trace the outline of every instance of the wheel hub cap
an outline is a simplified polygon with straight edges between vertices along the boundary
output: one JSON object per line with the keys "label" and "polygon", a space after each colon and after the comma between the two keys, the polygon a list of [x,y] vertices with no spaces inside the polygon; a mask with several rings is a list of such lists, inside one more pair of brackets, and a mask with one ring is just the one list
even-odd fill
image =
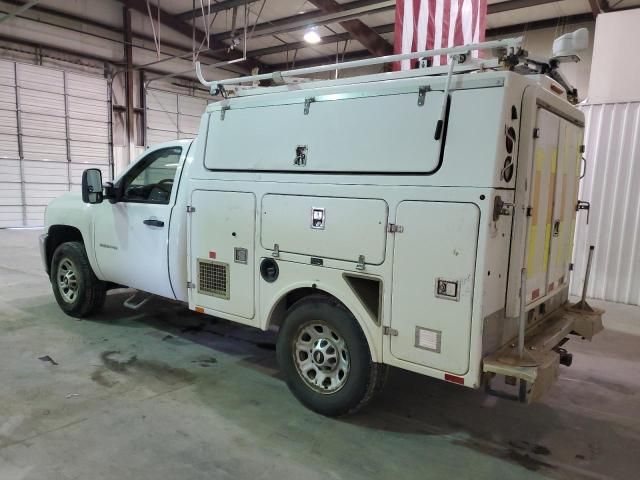
{"label": "wheel hub cap", "polygon": [[76,267],[70,259],[64,258],[59,264],[57,269],[56,276],[59,291],[64,301],[68,303],[72,303],[76,300],[78,293],[78,283],[76,275]]}
{"label": "wheel hub cap", "polygon": [[298,374],[311,388],[321,393],[334,393],[344,386],[349,373],[350,366],[349,361],[349,353],[344,339],[333,329],[323,322],[309,322],[300,329],[294,342],[294,361]]}

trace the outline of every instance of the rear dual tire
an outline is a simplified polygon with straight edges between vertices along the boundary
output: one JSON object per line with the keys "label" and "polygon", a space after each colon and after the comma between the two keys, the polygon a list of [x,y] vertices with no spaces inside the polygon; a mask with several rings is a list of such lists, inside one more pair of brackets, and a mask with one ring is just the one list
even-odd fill
{"label": "rear dual tire", "polygon": [[339,416],[354,413],[366,405],[382,387],[386,377],[386,366],[372,361],[368,343],[361,328],[354,317],[342,304],[327,296],[315,295],[298,301],[289,310],[279,333],[277,345],[277,358],[289,388],[296,398],[309,409],[326,416]]}
{"label": "rear dual tire", "polygon": [[59,306],[67,315],[80,318],[88,316],[98,312],[104,305],[106,297],[106,284],[96,277],[89,262],[84,245],[80,242],[66,242],[57,247],[52,257],[50,273],[50,279],[55,297]]}

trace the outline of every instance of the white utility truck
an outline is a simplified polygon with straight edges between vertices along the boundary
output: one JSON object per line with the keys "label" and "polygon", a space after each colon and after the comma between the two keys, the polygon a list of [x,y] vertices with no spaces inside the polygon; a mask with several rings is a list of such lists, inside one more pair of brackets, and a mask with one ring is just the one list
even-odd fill
{"label": "white utility truck", "polygon": [[[171,141],[150,148],[114,182],[103,185],[100,171],[88,169],[83,176],[82,197],[71,192],[53,201],[46,210],[46,231],[41,240],[42,255],[58,303],[67,314],[83,318],[102,307],[107,289],[126,286],[142,292],[126,302],[136,308],[151,294],[187,303],[191,310],[267,330],[278,330],[277,357],[292,392],[306,406],[325,415],[344,415],[364,405],[382,385],[388,365],[526,402],[539,398],[556,380],[560,363],[569,364],[572,357],[561,347],[571,333],[588,339],[601,330],[601,312],[567,304],[576,216],[583,147],[584,115],[566,99],[575,95],[556,68],[562,57],[543,60],[528,58],[515,39],[210,82],[196,68],[200,81],[223,99],[207,106],[196,139]],[[301,75],[406,59],[419,59],[424,68],[331,80],[299,81]],[[450,55],[448,67],[428,67],[428,57]],[[473,59],[470,51],[494,51],[496,58]],[[562,45],[576,43],[571,35]],[[269,79],[273,86],[256,85]]]}

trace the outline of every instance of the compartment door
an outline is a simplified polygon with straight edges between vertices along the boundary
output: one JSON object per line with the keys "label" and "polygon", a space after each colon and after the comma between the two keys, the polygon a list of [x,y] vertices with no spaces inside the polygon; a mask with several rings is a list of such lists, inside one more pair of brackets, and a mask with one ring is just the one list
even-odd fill
{"label": "compartment door", "polygon": [[547,294],[552,293],[569,282],[569,266],[572,256],[576,211],[581,160],[580,146],[583,142],[583,128],[561,119],[559,126],[558,155],[555,184],[555,191],[551,230],[550,251],[547,284]]}
{"label": "compartment door", "polygon": [[[248,320],[254,319],[254,299],[255,261],[254,257],[255,225],[255,208],[256,202],[254,193],[196,190],[192,193],[191,204],[196,210],[191,214],[190,235],[191,282],[195,286],[190,292],[195,305],[244,318]],[[242,323],[254,324],[253,320]]]}
{"label": "compartment door", "polygon": [[550,242],[552,231],[553,206],[555,193],[557,166],[559,117],[546,110],[539,108],[537,114],[536,130],[537,136],[534,141],[532,169],[532,185],[529,202],[531,213],[528,220],[526,263],[527,272],[526,291],[526,303],[528,304],[547,294],[547,279],[549,262]]}
{"label": "compartment door", "polygon": [[392,314],[391,325],[399,334],[391,337],[391,353],[395,358],[461,375],[468,371],[473,296],[479,217],[479,209],[475,204],[413,201],[402,201],[397,208],[397,223],[405,228],[403,232],[395,235],[393,269]]}

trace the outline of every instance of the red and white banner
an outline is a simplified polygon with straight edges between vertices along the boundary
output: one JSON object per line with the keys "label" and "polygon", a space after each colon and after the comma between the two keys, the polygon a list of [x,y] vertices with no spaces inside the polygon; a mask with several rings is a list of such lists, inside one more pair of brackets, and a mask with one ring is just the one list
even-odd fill
{"label": "red and white banner", "polygon": [[[487,0],[396,0],[394,53],[408,53],[418,51],[444,48],[480,42],[484,41],[486,24]],[[444,55],[432,58],[432,66],[446,65],[448,58]],[[415,64],[416,60],[403,60],[398,67],[403,70],[412,68]],[[477,57],[479,52],[475,51],[471,54]]]}

